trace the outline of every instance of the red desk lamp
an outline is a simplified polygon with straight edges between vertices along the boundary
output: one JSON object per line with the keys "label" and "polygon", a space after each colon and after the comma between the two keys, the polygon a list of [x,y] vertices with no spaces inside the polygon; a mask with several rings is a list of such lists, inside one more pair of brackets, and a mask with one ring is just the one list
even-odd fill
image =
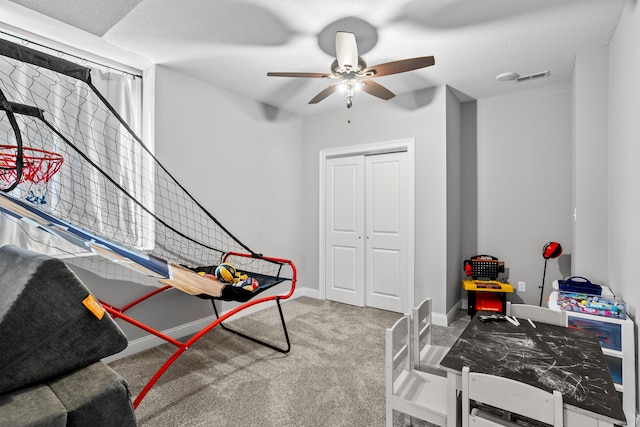
{"label": "red desk lamp", "polygon": [[543,276],[542,283],[540,287],[541,292],[540,293],[540,301],[539,306],[542,306],[542,301],[543,297],[546,272],[547,263],[548,259],[554,259],[558,257],[562,254],[562,249],[561,245],[557,242],[547,242],[543,248],[542,255],[545,260]]}

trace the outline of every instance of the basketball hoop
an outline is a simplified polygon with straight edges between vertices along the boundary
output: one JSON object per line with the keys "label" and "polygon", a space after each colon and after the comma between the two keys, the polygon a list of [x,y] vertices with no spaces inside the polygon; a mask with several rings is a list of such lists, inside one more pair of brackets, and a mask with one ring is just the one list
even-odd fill
{"label": "basketball hoop", "polygon": [[30,182],[35,188],[28,193],[27,200],[39,204],[46,203],[45,192],[46,194],[46,186],[49,181],[59,170],[63,162],[63,156],[57,153],[38,148],[22,147],[22,172],[20,177],[18,177],[17,159],[18,147],[9,145],[0,145],[0,189],[5,190],[10,187],[15,183]]}

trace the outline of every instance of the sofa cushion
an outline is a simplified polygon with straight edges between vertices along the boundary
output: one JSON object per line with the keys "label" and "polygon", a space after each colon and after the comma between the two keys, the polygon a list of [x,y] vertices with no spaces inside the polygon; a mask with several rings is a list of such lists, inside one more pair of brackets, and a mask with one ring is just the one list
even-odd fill
{"label": "sofa cushion", "polygon": [[67,410],[54,393],[47,385],[36,385],[5,394],[0,396],[0,427],[33,427],[38,426],[59,427],[63,427],[67,425]]}
{"label": "sofa cushion", "polygon": [[99,318],[101,306],[95,304],[86,306],[82,302],[87,298],[95,298],[77,276],[61,260],[9,245],[0,248],[0,394],[70,372],[123,350],[127,345],[127,338],[119,327],[107,313]]}
{"label": "sofa cushion", "polygon": [[136,425],[136,420],[128,386],[125,380],[111,368],[102,362],[98,362],[55,380],[49,381],[49,386],[67,409],[67,427],[127,427]]}

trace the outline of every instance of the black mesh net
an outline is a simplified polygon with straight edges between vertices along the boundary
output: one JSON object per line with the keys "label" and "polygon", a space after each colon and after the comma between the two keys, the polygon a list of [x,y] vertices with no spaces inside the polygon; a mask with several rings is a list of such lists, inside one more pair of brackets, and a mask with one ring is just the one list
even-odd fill
{"label": "black mesh net", "polygon": [[[255,254],[254,258],[241,258],[233,261],[237,269],[277,277],[282,264],[265,260],[236,238],[183,187],[156,158],[92,83],[90,69],[48,54],[0,39],[0,171],[0,188],[13,197],[28,201],[53,216],[125,247],[192,268],[218,265],[225,253],[230,251]],[[58,171],[49,178],[34,179],[27,176],[35,168],[49,168],[55,153],[63,159]],[[102,273],[113,267],[105,264]]]}

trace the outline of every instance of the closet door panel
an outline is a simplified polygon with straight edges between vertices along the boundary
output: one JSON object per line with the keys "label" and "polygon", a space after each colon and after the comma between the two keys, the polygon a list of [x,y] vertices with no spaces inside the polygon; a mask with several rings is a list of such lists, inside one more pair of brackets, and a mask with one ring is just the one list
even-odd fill
{"label": "closet door panel", "polygon": [[327,299],[364,307],[364,158],[361,156],[327,159],[327,169],[325,175],[325,239],[326,243],[325,252],[325,290]]}
{"label": "closet door panel", "polygon": [[403,312],[407,306],[408,288],[407,234],[408,177],[406,170],[407,154],[402,152],[379,155],[367,156],[365,160],[365,224],[366,230],[365,257],[366,273],[365,278],[365,305],[393,311]]}

